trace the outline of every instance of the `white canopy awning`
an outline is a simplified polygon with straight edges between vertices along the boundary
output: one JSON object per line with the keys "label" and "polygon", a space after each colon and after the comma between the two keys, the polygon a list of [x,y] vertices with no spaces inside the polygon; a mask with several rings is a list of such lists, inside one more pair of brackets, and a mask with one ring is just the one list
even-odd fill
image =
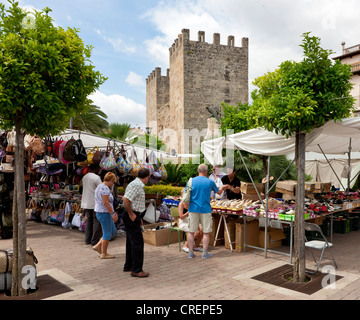
{"label": "white canopy awning", "polygon": [[[295,135],[288,137],[268,131],[262,128],[246,131],[202,142],[201,145],[201,150],[205,157],[212,165],[216,164],[221,165],[224,163],[222,156],[222,150],[227,148],[243,150],[254,154],[269,155],[284,155],[295,151]],[[349,152],[349,142],[351,137],[351,145],[352,151],[356,152],[360,151],[360,118],[355,117],[353,118],[347,118],[337,122],[331,121],[327,122],[324,126],[314,129],[310,133],[306,135],[306,151],[320,153],[322,149],[325,154],[343,154]]]}
{"label": "white canopy awning", "polygon": [[140,162],[144,161],[144,150],[146,150],[146,154],[149,156],[151,151],[155,151],[154,152],[157,158],[163,157],[164,158],[177,158],[177,157],[166,152],[144,147],[139,146],[118,140],[110,138],[100,136],[82,131],[77,130],[67,129],[60,135],[53,137],[59,139],[70,140],[73,136],[75,140],[80,138],[83,144],[86,149],[91,149],[97,147],[102,150],[106,149],[109,141],[112,148],[115,144],[119,147],[124,146],[125,151],[130,151],[128,154],[130,157],[133,147]]}

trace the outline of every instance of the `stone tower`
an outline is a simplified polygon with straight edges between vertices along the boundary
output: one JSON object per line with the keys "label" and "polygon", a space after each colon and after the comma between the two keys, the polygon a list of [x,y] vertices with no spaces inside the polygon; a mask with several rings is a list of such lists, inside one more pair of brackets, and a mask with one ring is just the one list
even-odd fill
{"label": "stone tower", "polygon": [[[198,41],[190,41],[190,31],[184,28],[169,50],[170,66],[166,76],[161,76],[161,68],[156,68],[146,80],[146,113],[147,126],[151,128],[152,132],[160,136],[167,144],[170,149],[174,149],[179,153],[197,152],[191,145],[195,140],[189,141],[188,132],[202,132],[205,136],[207,125],[207,120],[211,116],[205,107],[219,107],[224,102],[234,105],[248,102],[248,38],[242,38],[242,47],[235,47],[235,41],[233,36],[228,36],[227,45],[220,45],[220,34],[214,33],[212,44],[205,42],[205,31],[198,31]],[[170,137],[176,133],[177,137]]]}

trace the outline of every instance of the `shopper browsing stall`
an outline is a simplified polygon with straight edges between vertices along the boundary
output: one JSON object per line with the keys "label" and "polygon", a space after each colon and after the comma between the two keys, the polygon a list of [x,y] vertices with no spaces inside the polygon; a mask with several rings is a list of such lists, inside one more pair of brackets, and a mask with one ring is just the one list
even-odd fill
{"label": "shopper browsing stall", "polygon": [[102,183],[100,176],[94,173],[96,167],[91,167],[89,172],[83,177],[82,182],[82,193],[81,208],[84,209],[87,220],[85,230],[85,243],[94,246],[98,243],[102,235],[102,231],[100,223],[96,218],[96,214],[94,210],[95,204],[95,191],[98,185]]}
{"label": "shopper browsing stall", "polygon": [[198,230],[200,222],[203,229],[203,247],[202,258],[206,259],[212,256],[212,254],[207,252],[210,238],[210,234],[212,231],[212,211],[210,203],[210,197],[211,191],[221,194],[228,186],[224,185],[220,189],[216,186],[215,182],[207,178],[208,168],[206,164],[200,164],[198,167],[198,176],[192,179],[191,192],[189,209],[189,224],[188,243],[189,249],[188,258],[194,258],[194,233]]}
{"label": "shopper browsing stall", "polygon": [[111,192],[111,188],[116,181],[116,177],[113,173],[109,172],[105,175],[103,182],[96,188],[95,193],[95,210],[97,219],[100,221],[103,233],[102,239],[93,247],[95,251],[99,252],[101,256],[101,259],[110,259],[115,258],[115,256],[108,254],[107,250],[109,242],[116,234],[115,222],[117,221],[117,215],[114,211],[113,204],[113,196]]}
{"label": "shopper browsing stall", "polygon": [[123,215],[123,220],[126,232],[126,259],[123,270],[126,272],[131,272],[131,276],[143,278],[149,276],[149,273],[143,271],[144,251],[144,242],[141,228],[143,223],[142,218],[145,212],[145,191],[144,189],[146,184],[150,178],[150,171],[146,167],[139,170],[137,178],[130,183],[126,188],[123,198],[123,202],[126,210]]}

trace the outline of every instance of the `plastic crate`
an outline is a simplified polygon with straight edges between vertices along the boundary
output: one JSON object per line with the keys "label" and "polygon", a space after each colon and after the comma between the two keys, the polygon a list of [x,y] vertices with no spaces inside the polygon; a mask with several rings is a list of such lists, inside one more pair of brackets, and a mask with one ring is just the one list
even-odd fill
{"label": "plastic crate", "polygon": [[345,234],[351,232],[351,226],[350,219],[341,219],[337,220],[334,220],[333,223],[333,231],[336,233],[340,233]]}

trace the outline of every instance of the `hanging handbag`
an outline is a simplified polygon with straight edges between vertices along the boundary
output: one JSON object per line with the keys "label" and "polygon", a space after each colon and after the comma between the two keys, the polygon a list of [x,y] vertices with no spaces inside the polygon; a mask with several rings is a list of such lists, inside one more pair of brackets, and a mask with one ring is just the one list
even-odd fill
{"label": "hanging handbag", "polygon": [[149,158],[149,162],[151,162],[153,166],[154,170],[154,171],[150,176],[149,182],[153,184],[156,184],[160,182],[162,177],[161,173],[158,170],[159,167],[156,156],[154,151],[151,151]]}
{"label": "hanging handbag", "polygon": [[154,168],[152,164],[150,163],[149,158],[147,155],[146,150],[147,149],[144,149],[143,166],[143,167],[148,169],[150,172],[151,175],[154,171]]}
{"label": "hanging handbag", "polygon": [[93,158],[95,154],[96,151],[99,151],[99,149],[97,146],[95,147],[89,151],[87,153],[87,164],[91,164],[89,165],[93,164]]}
{"label": "hanging handbag", "polygon": [[87,154],[81,139],[77,139],[73,145],[72,148],[73,150],[74,160],[78,162],[86,161],[88,156],[87,155]]}
{"label": "hanging handbag", "polygon": [[118,171],[122,174],[128,174],[131,169],[131,163],[130,163],[126,154],[126,152],[123,145],[122,144],[121,148],[117,163],[117,167]]}
{"label": "hanging handbag", "polygon": [[58,155],[58,159],[59,159],[61,163],[66,164],[67,164],[70,162],[65,159],[64,159],[63,155],[65,147],[68,141],[64,141],[60,143],[59,148]]}
{"label": "hanging handbag", "polygon": [[117,164],[112,150],[111,151],[110,142],[108,142],[108,144],[106,152],[103,156],[101,160],[99,165],[103,170],[110,171],[116,168]]}
{"label": "hanging handbag", "polygon": [[73,162],[76,161],[74,155],[73,149],[73,145],[74,145],[76,141],[72,136],[67,142],[65,145],[63,152],[63,159],[64,159],[69,162]]}
{"label": "hanging handbag", "polygon": [[142,169],[142,166],[138,160],[134,147],[133,146],[132,152],[131,163],[132,167],[129,173],[131,176],[136,177],[138,176],[138,172]]}
{"label": "hanging handbag", "polygon": [[45,146],[42,140],[42,139],[37,136],[34,136],[30,142],[29,144],[29,148],[34,151],[36,155],[43,155],[45,152]]}
{"label": "hanging handbag", "polygon": [[158,171],[161,175],[162,179],[167,179],[167,172],[164,164],[162,158],[162,153],[160,156],[160,164],[158,170]]}
{"label": "hanging handbag", "polygon": [[181,202],[182,201],[185,203],[190,203],[191,194],[192,182],[192,178],[190,178],[187,184],[187,186],[183,193],[183,194],[181,198]]}

